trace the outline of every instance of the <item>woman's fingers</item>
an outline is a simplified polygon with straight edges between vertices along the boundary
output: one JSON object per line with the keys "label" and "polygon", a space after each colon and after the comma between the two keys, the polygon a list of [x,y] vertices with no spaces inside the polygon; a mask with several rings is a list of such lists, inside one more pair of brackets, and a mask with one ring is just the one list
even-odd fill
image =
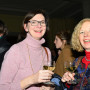
{"label": "woman's fingers", "polygon": [[71,80],[74,80],[74,74],[69,72],[68,76],[69,76]]}
{"label": "woman's fingers", "polygon": [[48,70],[43,70],[41,74],[40,75],[41,79],[44,80],[50,80],[52,76],[54,73],[52,71]]}
{"label": "woman's fingers", "polygon": [[67,82],[71,80],[74,80],[74,76],[75,74],[74,73],[66,72],[63,76],[61,80],[63,81],[61,82]]}
{"label": "woman's fingers", "polygon": [[41,70],[35,74],[34,77],[35,82],[41,83],[44,82],[50,81],[50,79],[51,79],[53,74],[54,74],[52,71],[48,70]]}

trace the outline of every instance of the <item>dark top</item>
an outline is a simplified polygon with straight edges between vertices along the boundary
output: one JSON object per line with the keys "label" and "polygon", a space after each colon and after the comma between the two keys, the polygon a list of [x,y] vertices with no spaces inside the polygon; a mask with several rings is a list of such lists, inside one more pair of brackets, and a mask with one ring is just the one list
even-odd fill
{"label": "dark top", "polygon": [[3,61],[4,55],[9,48],[10,48],[11,44],[7,41],[5,36],[4,36],[0,38],[0,68],[1,70],[1,65]]}

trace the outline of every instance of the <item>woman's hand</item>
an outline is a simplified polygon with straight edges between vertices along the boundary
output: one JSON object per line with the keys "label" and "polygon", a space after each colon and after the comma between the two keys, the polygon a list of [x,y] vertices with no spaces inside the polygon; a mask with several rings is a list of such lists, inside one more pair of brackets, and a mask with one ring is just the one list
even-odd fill
{"label": "woman's hand", "polygon": [[51,81],[49,80],[51,79],[53,74],[54,74],[52,71],[48,70],[40,70],[40,71],[33,75],[33,83],[39,83]]}
{"label": "woman's hand", "polygon": [[51,79],[53,74],[55,73],[49,70],[41,70],[36,73],[23,79],[20,83],[22,90],[28,87],[29,86],[33,85],[34,84],[42,83],[43,82],[47,82],[51,80],[49,79]]}
{"label": "woman's hand", "polygon": [[63,82],[69,82],[70,80],[74,80],[74,77],[75,73],[67,72],[63,75],[63,76],[61,80]]}

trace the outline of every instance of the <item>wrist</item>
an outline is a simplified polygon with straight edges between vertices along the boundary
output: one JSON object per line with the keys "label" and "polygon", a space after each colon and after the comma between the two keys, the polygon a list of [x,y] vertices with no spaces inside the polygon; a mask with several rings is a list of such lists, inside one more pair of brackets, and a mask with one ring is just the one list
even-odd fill
{"label": "wrist", "polygon": [[32,85],[33,83],[34,85],[34,81],[32,76],[28,76],[30,77],[27,77],[22,80],[21,80],[20,84],[22,89],[24,89]]}

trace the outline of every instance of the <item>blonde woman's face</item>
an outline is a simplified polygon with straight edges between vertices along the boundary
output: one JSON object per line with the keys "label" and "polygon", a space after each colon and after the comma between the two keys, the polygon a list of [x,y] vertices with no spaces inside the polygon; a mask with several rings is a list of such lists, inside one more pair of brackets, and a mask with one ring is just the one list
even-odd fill
{"label": "blonde woman's face", "polygon": [[83,23],[81,29],[80,28],[80,33],[79,37],[81,44],[86,51],[90,51],[90,21],[87,21]]}
{"label": "blonde woman's face", "polygon": [[61,39],[57,36],[55,36],[54,45],[55,43],[56,48],[61,48],[62,44],[62,43]]}

